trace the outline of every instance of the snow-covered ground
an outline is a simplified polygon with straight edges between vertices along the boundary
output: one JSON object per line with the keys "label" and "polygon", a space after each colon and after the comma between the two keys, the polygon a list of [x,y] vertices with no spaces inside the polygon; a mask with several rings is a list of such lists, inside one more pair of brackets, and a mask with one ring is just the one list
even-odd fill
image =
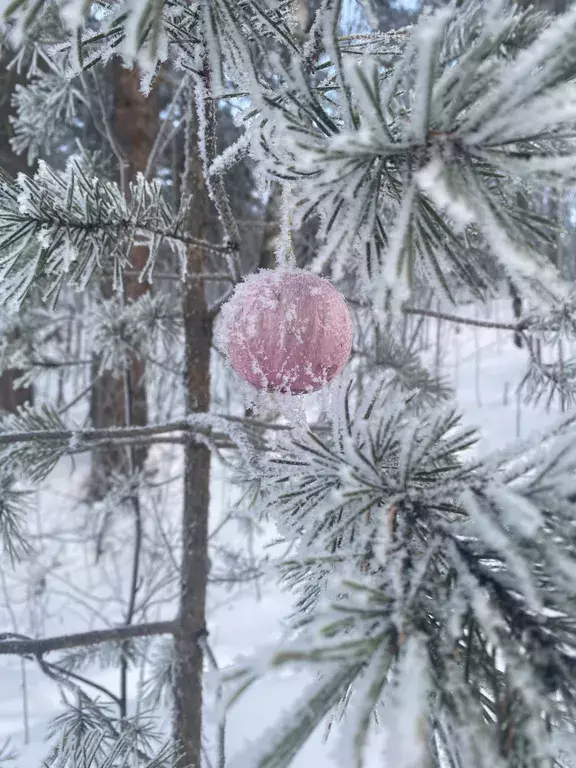
{"label": "snow-covered ground", "polygon": [[[74,542],[75,529],[88,525],[86,509],[76,501],[82,490],[71,482],[70,465],[59,467],[40,496],[37,531],[53,531],[49,546],[41,548],[39,559],[13,575],[5,568],[0,585],[0,631],[19,631],[44,636],[115,623],[121,618],[123,573],[128,566],[121,543],[108,542],[107,571],[111,576],[95,582],[94,551]],[[481,427],[482,438],[479,449],[483,454],[541,429],[560,414],[557,402],[548,413],[543,405],[537,408],[519,404],[514,392],[526,369],[526,353],[513,346],[511,332],[443,323],[440,327],[442,372],[453,384],[467,423]],[[61,701],[57,686],[43,675],[32,661],[1,657],[0,662],[0,745],[7,736],[20,754],[14,765],[20,768],[38,768],[47,748],[44,738],[48,721],[61,711]],[[253,584],[238,592],[219,587],[211,592],[209,623],[211,645],[220,665],[225,667],[239,655],[252,654],[260,647],[272,645],[281,637],[283,619],[290,611],[290,595],[281,593],[273,583],[263,583],[258,598]],[[282,673],[256,684],[232,710],[227,722],[227,752],[231,757],[272,724],[280,712],[301,693],[305,679],[302,675]],[[318,731],[293,763],[295,768],[335,768],[333,753],[339,743],[333,734],[325,744],[323,731]],[[157,598],[147,609],[147,619],[168,618],[173,610],[171,585],[158,577]],[[226,509],[217,467],[214,473],[214,526]],[[177,513],[172,522],[164,511],[152,531],[170,537],[177,528]],[[178,500],[165,494],[154,507],[163,510],[178,510]],[[491,317],[500,320],[510,319],[508,302],[491,308]],[[100,683],[115,685],[117,672],[105,670],[94,675]],[[176,457],[163,453],[156,455],[164,470]],[[429,339],[437,339],[437,321],[431,321]],[[230,526],[222,536],[238,537],[238,529]],[[377,754],[369,768],[382,767]],[[26,696],[22,696],[24,668]],[[461,311],[476,317],[473,309]]]}

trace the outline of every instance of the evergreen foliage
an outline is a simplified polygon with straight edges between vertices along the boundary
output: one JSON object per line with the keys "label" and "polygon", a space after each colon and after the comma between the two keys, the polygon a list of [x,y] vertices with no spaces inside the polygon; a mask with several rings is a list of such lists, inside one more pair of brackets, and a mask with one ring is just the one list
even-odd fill
{"label": "evergreen foliage", "polygon": [[[300,29],[296,3],[285,0],[159,0],[86,3],[82,0],[17,0],[1,3],[6,39],[29,69],[30,82],[15,93],[14,147],[39,164],[35,174],[0,177],[0,298],[5,331],[0,346],[0,367],[20,367],[24,382],[73,362],[49,334],[63,330],[77,289],[91,298],[83,307],[89,341],[103,371],[125,374],[134,355],[176,377],[198,375],[182,362],[182,336],[192,299],[209,292],[211,320],[243,274],[258,267],[246,259],[228,177],[249,158],[263,199],[277,183],[282,193],[276,261],[287,269],[298,259],[294,233],[313,222],[316,243],[310,269],[329,274],[356,311],[356,344],[348,378],[332,389],[325,413],[310,426],[290,412],[242,416],[202,410],[142,427],[91,429],[51,403],[24,408],[0,421],[0,531],[3,553],[16,560],[27,546],[24,524],[28,491],[65,458],[109,444],[119,446],[163,440],[207,448],[233,468],[241,492],[235,515],[271,517],[290,553],[274,564],[282,583],[295,592],[296,610],[281,648],[222,675],[230,705],[242,707],[242,693],[268,671],[289,665],[311,669],[315,681],[258,744],[231,760],[232,768],[284,768],[323,721],[344,715],[339,748],[341,766],[363,768],[375,732],[388,734],[382,760],[398,768],[505,768],[568,767],[576,749],[576,549],[576,415],[569,409],[554,428],[485,459],[475,455],[477,434],[463,427],[447,386],[426,368],[420,357],[418,327],[410,339],[399,330],[403,316],[432,314],[419,303],[425,292],[452,304],[501,295],[504,280],[511,280],[529,307],[518,323],[505,326],[525,339],[530,363],[524,384],[527,397],[576,399],[576,364],[543,362],[537,345],[575,337],[573,290],[547,254],[559,235],[558,220],[535,209],[533,195],[544,191],[555,200],[576,180],[576,5],[558,18],[496,0],[455,2],[421,14],[415,25],[391,31],[344,31],[349,6],[341,0],[321,0],[307,30]],[[131,666],[150,651],[148,638],[164,633],[184,642],[175,624],[134,624],[131,617],[116,638],[105,630],[37,645],[35,654],[42,670],[70,695],[66,712],[54,722],[55,745],[47,764],[54,767],[111,768],[132,762],[152,768],[178,763],[181,745],[194,735],[178,732],[168,746],[159,746],[152,724],[127,716],[125,699],[82,677],[90,663]],[[168,61],[178,85],[169,122],[195,138],[184,154],[185,178],[201,166],[202,184],[174,193],[181,179],[172,171],[129,184],[98,170],[97,157],[80,142],[63,170],[45,161],[103,101],[97,80],[115,54],[142,68],[145,91]],[[148,477],[131,463],[100,509],[98,541],[106,539],[112,506],[123,504],[133,512],[138,537],[152,525],[140,500],[152,491]],[[152,644],[152,674],[145,701],[172,705],[189,681],[178,678],[172,637]],[[146,246],[149,261],[138,277],[172,285],[128,302],[124,289],[134,245]],[[262,566],[222,548],[212,578],[252,579]],[[34,655],[34,639],[0,635],[0,654]],[[239,133],[227,142],[218,134],[218,100],[227,103]],[[200,186],[206,188],[219,223],[200,221]],[[204,626],[189,641],[211,659]],[[106,299],[90,288],[111,279],[116,295]],[[364,3],[366,28],[380,16],[377,3]],[[171,565],[162,585],[178,586],[177,568]],[[190,253],[205,255],[204,269],[191,269]],[[96,122],[104,136],[110,132],[104,108]],[[51,310],[38,309],[38,293]]]}

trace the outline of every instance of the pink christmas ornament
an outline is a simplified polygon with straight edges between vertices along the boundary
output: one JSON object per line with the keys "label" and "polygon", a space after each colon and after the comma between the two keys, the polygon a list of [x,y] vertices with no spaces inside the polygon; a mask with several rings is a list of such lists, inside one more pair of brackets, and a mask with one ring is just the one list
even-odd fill
{"label": "pink christmas ornament", "polygon": [[292,394],[300,394],[319,390],[340,373],[350,356],[352,344],[352,324],[350,314],[343,296],[326,280],[303,270],[261,270],[237,286],[233,295],[223,308],[220,341],[231,366],[240,376],[257,389]]}

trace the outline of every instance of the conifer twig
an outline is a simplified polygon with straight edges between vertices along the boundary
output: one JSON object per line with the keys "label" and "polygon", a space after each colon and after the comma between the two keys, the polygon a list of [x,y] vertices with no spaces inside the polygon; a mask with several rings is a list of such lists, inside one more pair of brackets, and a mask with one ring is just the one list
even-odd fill
{"label": "conifer twig", "polygon": [[[0,445],[38,441],[48,442],[70,440],[90,442],[121,440],[147,439],[173,432],[195,432],[230,439],[226,436],[212,428],[210,424],[195,424],[192,419],[140,427],[117,427],[88,429],[52,430],[8,431],[4,432],[0,431]],[[256,429],[279,431],[287,431],[293,428],[289,425],[230,416],[222,416],[214,414],[215,421],[220,419],[224,422],[235,423]],[[327,427],[319,425],[313,427],[313,431],[325,431]]]}

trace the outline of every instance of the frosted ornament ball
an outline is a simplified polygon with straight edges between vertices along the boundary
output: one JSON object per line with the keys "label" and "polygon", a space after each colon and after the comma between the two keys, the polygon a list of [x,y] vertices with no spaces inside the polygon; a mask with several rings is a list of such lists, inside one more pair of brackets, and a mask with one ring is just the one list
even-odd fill
{"label": "frosted ornament ball", "polygon": [[246,381],[256,389],[294,395],[320,390],[341,372],[350,356],[352,345],[352,321],[344,297],[326,280],[302,269],[279,270],[261,270],[237,286],[235,292],[222,309],[220,336],[220,343],[232,368]]}

